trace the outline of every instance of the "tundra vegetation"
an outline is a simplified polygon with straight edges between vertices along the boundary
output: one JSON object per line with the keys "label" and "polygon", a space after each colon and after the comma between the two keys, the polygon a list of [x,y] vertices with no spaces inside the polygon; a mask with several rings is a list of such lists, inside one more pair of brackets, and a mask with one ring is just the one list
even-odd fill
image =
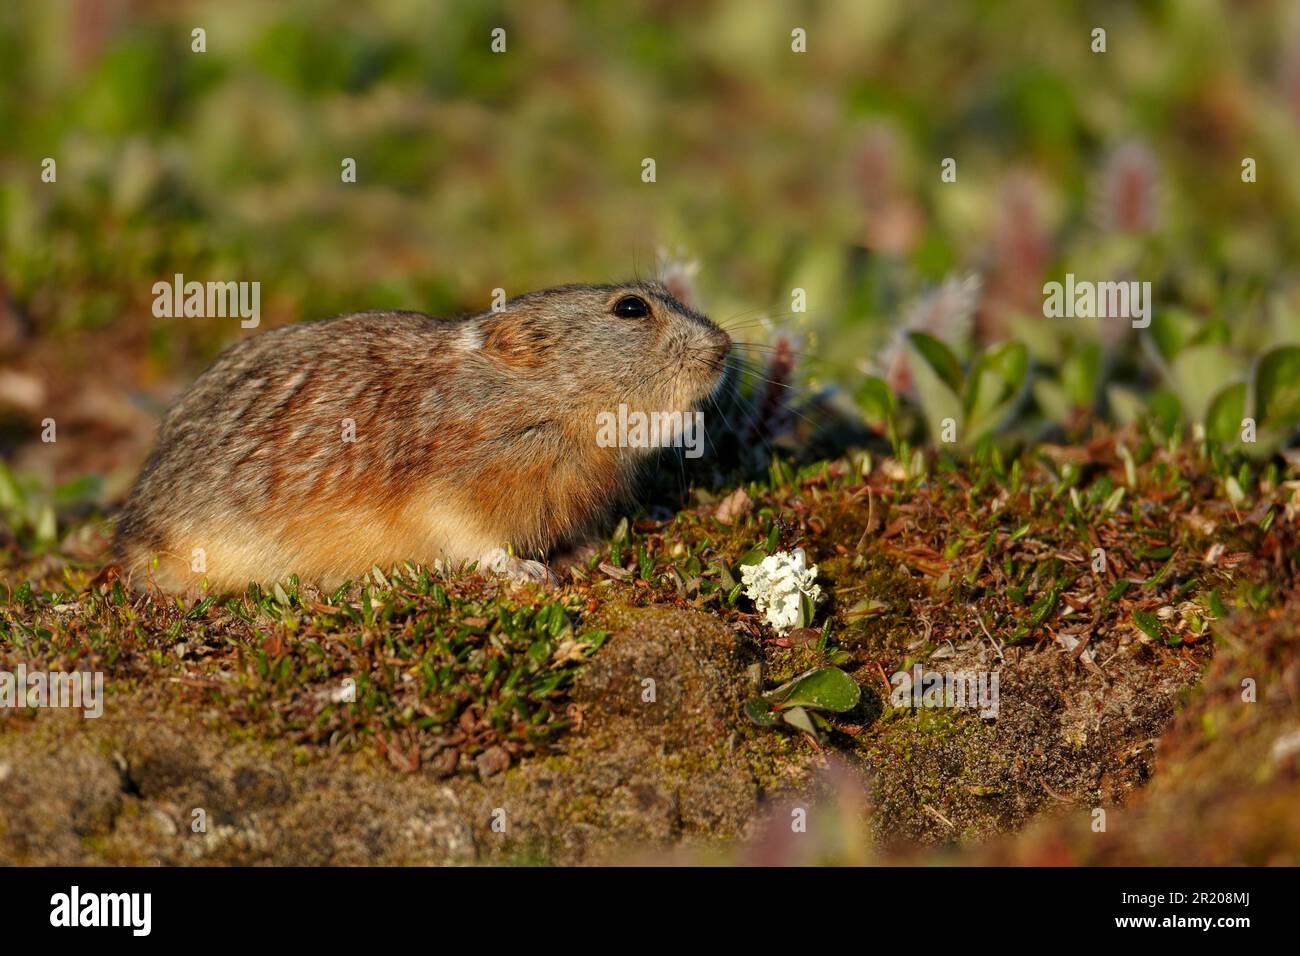
{"label": "tundra vegetation", "polygon": [[[1173,5],[1105,13],[1021,1],[945,12],[844,0],[795,6],[737,0],[619,12],[549,4],[494,6],[233,1],[79,16],[74,2],[4,4],[0,21],[0,671],[103,674],[102,716],[69,707],[0,706],[0,861],[27,863],[402,863],[657,860],[785,862],[1300,863],[1300,594],[1300,288],[1292,265],[1300,259],[1300,21],[1282,3]],[[186,599],[128,591],[109,560],[111,524],[167,404],[227,343],[269,327],[366,308],[482,311],[505,292],[655,272],[736,338],[735,375],[705,414],[700,457],[669,447],[638,499],[556,586],[514,585],[472,568],[382,567],[328,594],[292,578]],[[801,551],[816,582],[776,628],[746,583]],[[898,678],[937,673],[996,689],[996,706],[948,706]],[[154,305],[180,278],[204,290],[204,309]],[[207,308],[207,290],[247,289],[247,308]]]}

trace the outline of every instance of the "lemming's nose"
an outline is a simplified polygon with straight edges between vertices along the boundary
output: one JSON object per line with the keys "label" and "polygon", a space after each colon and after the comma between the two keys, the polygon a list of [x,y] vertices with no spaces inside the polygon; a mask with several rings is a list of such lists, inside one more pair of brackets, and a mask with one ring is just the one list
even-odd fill
{"label": "lemming's nose", "polygon": [[720,359],[726,356],[729,350],[732,341],[729,335],[723,329],[717,329],[714,334],[712,343],[715,351],[716,357]]}

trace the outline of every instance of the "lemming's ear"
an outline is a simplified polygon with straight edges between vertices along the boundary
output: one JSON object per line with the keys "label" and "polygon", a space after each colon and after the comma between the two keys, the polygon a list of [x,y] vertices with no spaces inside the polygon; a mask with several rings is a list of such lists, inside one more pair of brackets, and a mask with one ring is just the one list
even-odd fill
{"label": "lemming's ear", "polygon": [[527,312],[503,312],[491,315],[483,320],[483,348],[486,353],[503,362],[518,367],[535,367],[544,363],[547,352],[557,344],[555,335],[541,317]]}

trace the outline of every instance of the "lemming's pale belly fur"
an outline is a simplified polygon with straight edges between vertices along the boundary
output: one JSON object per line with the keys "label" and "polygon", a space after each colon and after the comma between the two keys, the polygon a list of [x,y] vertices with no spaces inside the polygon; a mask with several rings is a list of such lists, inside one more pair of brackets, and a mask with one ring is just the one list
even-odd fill
{"label": "lemming's pale belly fur", "polygon": [[142,575],[167,590],[196,591],[205,585],[218,590],[244,589],[250,580],[278,581],[294,574],[327,588],[361,577],[376,565],[384,569],[408,560],[431,566],[437,559],[454,563],[477,561],[506,540],[504,529],[485,528],[481,518],[445,494],[431,492],[415,495],[398,507],[378,508],[358,500],[335,509],[309,505],[284,513],[251,518],[234,514],[215,515],[169,529],[165,544],[154,553],[135,548],[125,558],[130,575]]}

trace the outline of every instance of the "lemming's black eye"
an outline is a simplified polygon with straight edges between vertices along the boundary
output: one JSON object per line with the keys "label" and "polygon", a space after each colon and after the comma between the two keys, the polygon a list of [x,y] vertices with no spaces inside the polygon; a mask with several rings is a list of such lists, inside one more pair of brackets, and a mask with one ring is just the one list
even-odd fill
{"label": "lemming's black eye", "polygon": [[615,315],[624,318],[643,318],[650,314],[649,306],[641,297],[633,295],[628,295],[618,300],[613,309]]}

